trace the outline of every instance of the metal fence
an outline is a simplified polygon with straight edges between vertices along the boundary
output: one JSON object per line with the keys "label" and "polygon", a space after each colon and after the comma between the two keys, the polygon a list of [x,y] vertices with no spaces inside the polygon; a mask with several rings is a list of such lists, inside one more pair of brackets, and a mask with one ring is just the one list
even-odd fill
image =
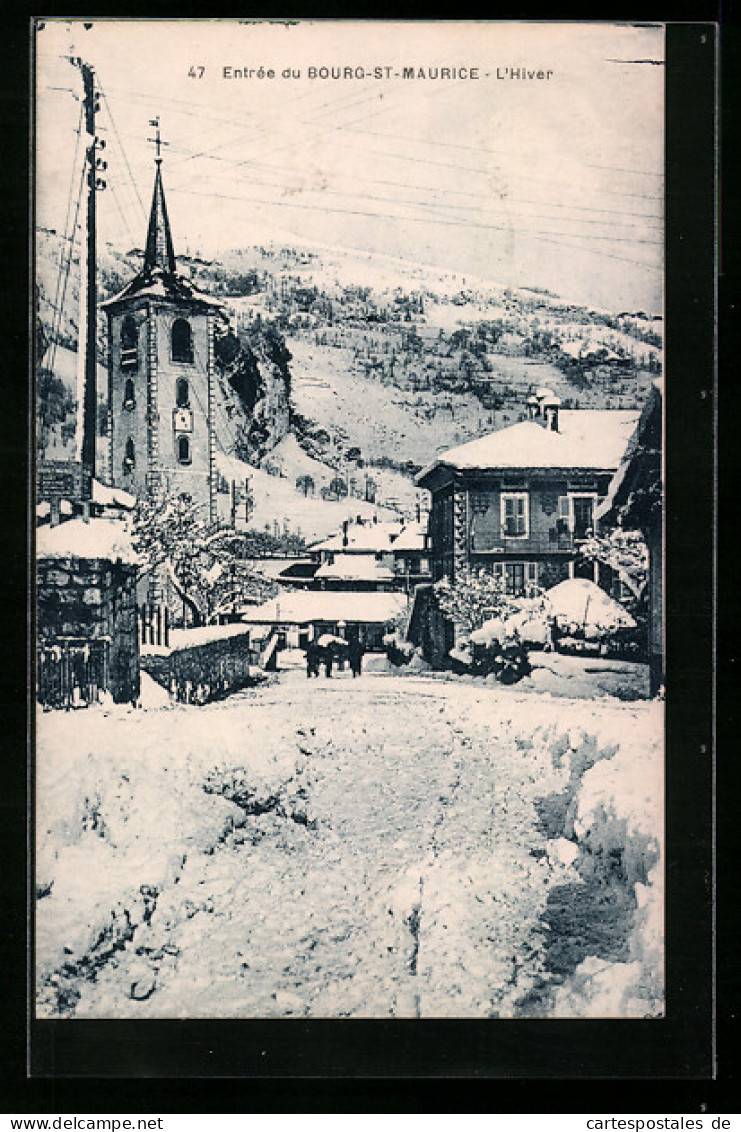
{"label": "metal fence", "polygon": [[47,708],[63,708],[84,707],[99,701],[101,693],[107,690],[109,685],[109,640],[105,638],[94,639],[74,638],[56,638],[38,643],[37,651],[37,698],[40,704]]}

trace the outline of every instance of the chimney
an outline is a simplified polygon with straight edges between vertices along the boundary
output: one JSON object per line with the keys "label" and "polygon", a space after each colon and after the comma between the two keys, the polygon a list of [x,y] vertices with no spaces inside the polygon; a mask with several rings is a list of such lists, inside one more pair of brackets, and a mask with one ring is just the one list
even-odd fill
{"label": "chimney", "polygon": [[527,420],[535,420],[540,414],[540,404],[536,396],[530,396],[527,400],[526,404],[527,414]]}
{"label": "chimney", "polygon": [[550,395],[544,398],[542,402],[542,409],[545,428],[550,431],[558,432],[560,399],[551,393]]}

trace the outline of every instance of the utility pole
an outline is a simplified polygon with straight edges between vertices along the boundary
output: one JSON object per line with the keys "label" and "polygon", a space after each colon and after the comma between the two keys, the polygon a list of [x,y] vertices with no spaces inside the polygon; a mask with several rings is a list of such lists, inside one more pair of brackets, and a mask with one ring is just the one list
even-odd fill
{"label": "utility pole", "polygon": [[86,138],[87,191],[84,306],[85,333],[78,347],[84,351],[81,435],[79,450],[82,465],[95,477],[97,420],[97,300],[96,257],[96,193],[106,188],[106,182],[97,175],[106,168],[106,162],[97,157],[98,150],[105,149],[105,141],[96,137],[95,119],[99,106],[99,97],[95,89],[94,72],[92,67],[77,57],[70,61],[81,70],[83,86],[84,129]]}

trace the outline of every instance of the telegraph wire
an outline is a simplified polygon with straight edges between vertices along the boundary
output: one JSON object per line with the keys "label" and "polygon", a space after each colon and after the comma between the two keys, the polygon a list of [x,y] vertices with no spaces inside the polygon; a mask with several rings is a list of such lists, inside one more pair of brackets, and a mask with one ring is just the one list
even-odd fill
{"label": "telegraph wire", "polygon": [[[74,245],[80,206],[84,184],[85,164],[83,160],[80,176],[80,181],[73,221],[72,217],[72,206],[78,161],[80,150],[84,109],[81,103],[77,126],[75,130],[76,137],[64,223],[63,247],[60,256],[55,292],[50,361],[49,369],[53,372],[56,361],[58,338],[61,331],[61,320]],[[65,254],[67,258],[66,268],[64,265]]]}
{"label": "telegraph wire", "polygon": [[[539,233],[524,229],[517,230],[511,227],[426,217],[402,216],[359,210],[352,210],[258,198],[213,192],[200,192],[196,190],[180,189],[175,191],[188,195],[203,196],[266,205],[270,207],[279,207],[365,217],[380,220],[411,222],[450,227],[465,227],[491,231],[499,231],[510,232],[551,242],[560,243],[548,238],[560,233]],[[600,249],[578,247],[577,250],[622,260],[648,270],[658,270],[653,266],[636,260],[607,253]],[[612,242],[634,244],[635,240],[616,237]],[[661,246],[662,242],[648,241],[639,241],[654,246]],[[561,246],[574,248],[574,245],[561,244]],[[574,234],[571,238],[580,238]]]}
{"label": "telegraph wire", "polygon": [[108,97],[98,78],[98,86],[105,103],[108,116],[110,122],[114,133],[130,180],[132,184],[144,220],[146,223],[146,211],[139,190],[138,186],[134,178],[123,143],[121,139],[115,119],[113,115]]}
{"label": "telegraph wire", "polygon": [[75,244],[74,235],[77,229],[80,206],[84,195],[86,169],[83,161],[80,177],[79,188],[72,227],[72,233],[66,248],[67,259],[62,278],[61,259],[60,263],[60,279],[62,283],[61,296],[55,303],[55,317],[52,327],[52,343],[49,369],[53,372],[56,360],[56,355],[59,336],[61,332],[61,323],[62,313],[64,309],[73,253]]}

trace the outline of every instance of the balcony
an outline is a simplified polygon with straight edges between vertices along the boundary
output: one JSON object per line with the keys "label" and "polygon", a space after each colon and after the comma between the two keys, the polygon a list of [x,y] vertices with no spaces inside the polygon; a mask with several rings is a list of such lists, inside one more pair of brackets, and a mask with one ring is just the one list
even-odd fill
{"label": "balcony", "polygon": [[494,557],[505,555],[572,553],[577,549],[582,540],[576,539],[570,531],[561,531],[551,528],[548,532],[540,533],[524,537],[501,537],[484,544],[475,539],[469,542],[468,550],[470,555],[486,557]]}

